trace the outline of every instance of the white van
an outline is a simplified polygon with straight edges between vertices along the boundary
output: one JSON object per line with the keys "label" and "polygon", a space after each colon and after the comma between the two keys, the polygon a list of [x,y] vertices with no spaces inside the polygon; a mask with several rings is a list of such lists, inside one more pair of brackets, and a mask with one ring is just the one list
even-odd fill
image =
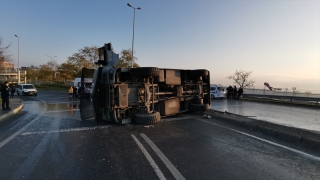
{"label": "white van", "polygon": [[35,87],[31,84],[18,84],[16,88],[17,95],[32,95],[37,96],[37,91]]}
{"label": "white van", "polygon": [[218,98],[222,99],[226,97],[226,91],[224,87],[217,85],[211,85],[210,88],[211,96],[212,100],[214,98]]}
{"label": "white van", "polygon": [[[93,85],[93,78],[84,78],[84,91],[87,93],[91,93]],[[78,89],[81,87],[81,78],[75,78],[74,82],[74,86]]]}

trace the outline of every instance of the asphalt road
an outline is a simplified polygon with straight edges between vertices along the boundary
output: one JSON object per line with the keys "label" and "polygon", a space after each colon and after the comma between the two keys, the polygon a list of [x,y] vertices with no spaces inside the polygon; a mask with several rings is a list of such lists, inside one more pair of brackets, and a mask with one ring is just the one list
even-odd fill
{"label": "asphalt road", "polygon": [[159,123],[151,126],[132,124],[127,125],[107,124],[98,124],[94,121],[81,121],[78,108],[78,101],[68,101],[68,93],[39,92],[37,97],[29,96],[22,97],[25,107],[17,114],[0,123],[0,179],[149,179],[267,179],[320,179],[320,153],[250,131],[244,130],[215,118],[207,119],[195,114],[184,114],[164,119]]}
{"label": "asphalt road", "polygon": [[288,126],[291,127],[295,127],[320,132],[320,108],[318,107],[312,108],[314,107],[308,107],[296,105],[285,104],[285,105],[277,103],[269,103],[256,101],[236,100],[218,99],[214,99],[210,108],[219,111],[225,111],[236,114],[248,117],[255,119]]}

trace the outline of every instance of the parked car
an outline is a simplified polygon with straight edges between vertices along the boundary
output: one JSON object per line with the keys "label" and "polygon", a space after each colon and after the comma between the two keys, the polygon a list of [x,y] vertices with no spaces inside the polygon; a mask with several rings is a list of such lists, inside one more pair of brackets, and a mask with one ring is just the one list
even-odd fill
{"label": "parked car", "polygon": [[211,85],[210,88],[211,96],[212,100],[214,98],[218,98],[222,99],[226,97],[226,91],[224,87],[217,85]]}
{"label": "parked car", "polygon": [[35,87],[31,84],[18,84],[16,88],[17,95],[32,95],[36,96],[37,95],[37,91]]}

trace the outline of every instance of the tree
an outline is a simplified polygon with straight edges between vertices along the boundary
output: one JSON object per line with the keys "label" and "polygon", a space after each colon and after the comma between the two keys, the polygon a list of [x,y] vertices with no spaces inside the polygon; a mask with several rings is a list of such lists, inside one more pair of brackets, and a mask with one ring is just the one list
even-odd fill
{"label": "tree", "polygon": [[8,48],[12,45],[10,44],[6,46],[3,44],[3,40],[1,36],[0,37],[0,64],[1,64],[6,61],[8,62],[12,61],[11,55],[7,53]]}
{"label": "tree", "polygon": [[56,81],[56,75],[59,64],[55,60],[51,60],[44,65],[40,65],[39,73],[39,77],[37,77],[41,80],[47,81],[51,82]]}
{"label": "tree", "polygon": [[242,70],[235,70],[237,71],[233,74],[235,75],[228,76],[227,78],[231,80],[234,80],[234,83],[238,85],[243,88],[248,87],[253,87],[253,84],[256,82],[252,80],[249,80],[249,76],[250,77],[252,72],[246,72]]}
{"label": "tree", "polygon": [[32,66],[26,68],[27,73],[26,77],[27,76],[28,81],[34,82],[40,79],[38,78],[39,74],[39,68]]}
{"label": "tree", "polygon": [[139,65],[134,62],[138,60],[137,59],[135,56],[132,56],[131,49],[123,49],[120,54],[119,63],[116,67],[131,67],[132,57],[134,60],[133,68],[134,67],[139,67]]}
{"label": "tree", "polygon": [[77,68],[72,64],[68,62],[64,63],[62,63],[58,68],[58,72],[60,73],[60,77],[65,83],[68,80],[73,80],[76,76],[77,78]]}
{"label": "tree", "polygon": [[82,49],[78,50],[78,53],[74,53],[72,56],[68,57],[67,64],[70,65],[74,66],[75,74],[76,77],[80,77],[82,68],[84,67],[92,69],[95,67],[94,60],[98,60],[99,56],[98,55],[98,49],[96,46],[88,47],[87,46]]}
{"label": "tree", "polygon": [[38,79],[42,81],[46,81],[44,82],[52,80],[51,77],[51,70],[46,64],[44,65],[40,65],[39,72],[39,74]]}

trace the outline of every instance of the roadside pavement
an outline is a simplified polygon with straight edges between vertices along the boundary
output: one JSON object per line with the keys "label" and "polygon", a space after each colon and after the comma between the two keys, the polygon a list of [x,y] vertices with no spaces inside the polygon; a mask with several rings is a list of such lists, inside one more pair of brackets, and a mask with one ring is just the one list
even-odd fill
{"label": "roadside pavement", "polygon": [[210,109],[210,110],[204,113],[203,118],[209,118],[213,117],[217,120],[230,123],[232,124],[251,131],[259,132],[260,134],[264,134],[273,137],[287,141],[298,144],[298,145],[315,149],[315,150],[320,151],[320,131],[314,131],[282,125],[261,120],[252,119],[241,115],[218,111]]}
{"label": "roadside pavement", "polygon": [[0,122],[7,118],[8,117],[14,114],[15,114],[21,110],[23,106],[24,105],[22,100],[18,97],[17,96],[13,98],[11,98],[9,99],[10,103],[9,105],[11,109],[11,110],[7,111],[9,110],[2,110],[2,107],[0,110]]}

